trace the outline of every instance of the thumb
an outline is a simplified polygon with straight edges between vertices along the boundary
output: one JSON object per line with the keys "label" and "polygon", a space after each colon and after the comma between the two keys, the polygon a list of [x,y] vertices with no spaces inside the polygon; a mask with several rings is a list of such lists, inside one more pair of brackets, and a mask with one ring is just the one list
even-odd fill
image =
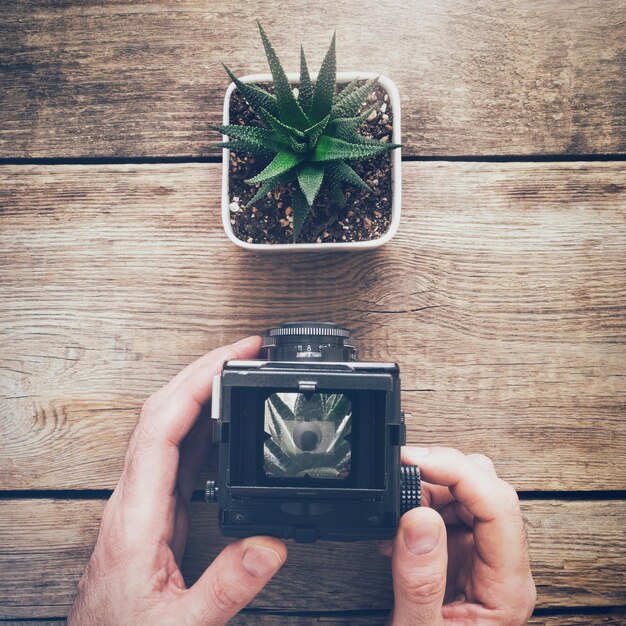
{"label": "thumb", "polygon": [[191,623],[206,626],[221,626],[225,624],[257,595],[284,564],[287,556],[287,549],[283,542],[271,537],[251,537],[232,543],[223,550],[195,584],[188,590],[183,599],[186,611],[197,619]]}
{"label": "thumb", "polygon": [[446,585],[447,556],[447,538],[445,525],[440,515],[431,508],[418,508],[408,512],[401,518],[398,532],[393,545],[392,564],[394,591],[394,608],[391,622],[392,626],[408,626],[414,624],[434,626],[443,624],[442,607]]}

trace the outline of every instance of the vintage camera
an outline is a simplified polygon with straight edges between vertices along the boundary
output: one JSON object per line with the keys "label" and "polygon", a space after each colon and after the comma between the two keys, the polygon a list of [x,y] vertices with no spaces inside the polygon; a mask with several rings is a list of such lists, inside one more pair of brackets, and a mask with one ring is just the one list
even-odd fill
{"label": "vintage camera", "polygon": [[420,505],[420,480],[418,467],[400,466],[400,448],[405,442],[404,414],[401,410],[399,367],[392,363],[357,362],[356,348],[347,329],[331,323],[298,322],[284,324],[267,332],[262,345],[260,360],[229,361],[214,382],[213,397],[214,440],[219,446],[219,479],[207,483],[206,500],[219,502],[219,524],[224,536],[242,537],[260,534],[294,539],[298,542],[313,542],[319,538],[343,541],[392,538],[400,517],[406,510]]}

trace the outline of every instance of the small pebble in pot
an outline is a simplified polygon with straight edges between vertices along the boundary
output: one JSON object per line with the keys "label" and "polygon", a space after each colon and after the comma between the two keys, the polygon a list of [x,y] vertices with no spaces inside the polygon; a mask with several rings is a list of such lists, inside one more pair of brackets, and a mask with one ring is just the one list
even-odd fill
{"label": "small pebble in pot", "polygon": [[233,202],[230,203],[229,208],[231,212],[235,213],[239,211],[240,209],[238,202],[233,201]]}

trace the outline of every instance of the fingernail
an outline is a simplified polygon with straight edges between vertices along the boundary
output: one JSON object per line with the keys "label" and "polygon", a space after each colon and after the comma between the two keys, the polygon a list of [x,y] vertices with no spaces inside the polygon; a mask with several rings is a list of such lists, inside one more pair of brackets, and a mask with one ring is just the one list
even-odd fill
{"label": "fingernail", "polygon": [[415,524],[404,529],[404,539],[407,549],[415,555],[424,555],[432,552],[438,543],[441,532],[441,528],[439,524],[427,522],[424,522]]}
{"label": "fingernail", "polygon": [[255,544],[248,547],[245,552],[242,559],[243,565],[247,572],[254,577],[259,578],[266,578],[278,570],[282,566],[282,561],[278,553],[271,548]]}

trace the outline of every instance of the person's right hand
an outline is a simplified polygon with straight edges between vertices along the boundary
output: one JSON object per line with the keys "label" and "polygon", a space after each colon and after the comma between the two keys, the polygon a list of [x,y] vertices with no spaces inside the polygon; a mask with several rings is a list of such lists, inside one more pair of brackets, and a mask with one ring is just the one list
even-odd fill
{"label": "person's right hand", "polygon": [[531,615],[535,604],[536,592],[530,569],[526,533],[517,495],[512,487],[497,476],[491,459],[482,455],[465,455],[451,448],[404,448],[402,454],[403,464],[419,466],[422,476],[422,507],[407,512],[401,519],[395,541],[381,544],[381,551],[392,556],[395,601],[390,626],[523,625]]}

